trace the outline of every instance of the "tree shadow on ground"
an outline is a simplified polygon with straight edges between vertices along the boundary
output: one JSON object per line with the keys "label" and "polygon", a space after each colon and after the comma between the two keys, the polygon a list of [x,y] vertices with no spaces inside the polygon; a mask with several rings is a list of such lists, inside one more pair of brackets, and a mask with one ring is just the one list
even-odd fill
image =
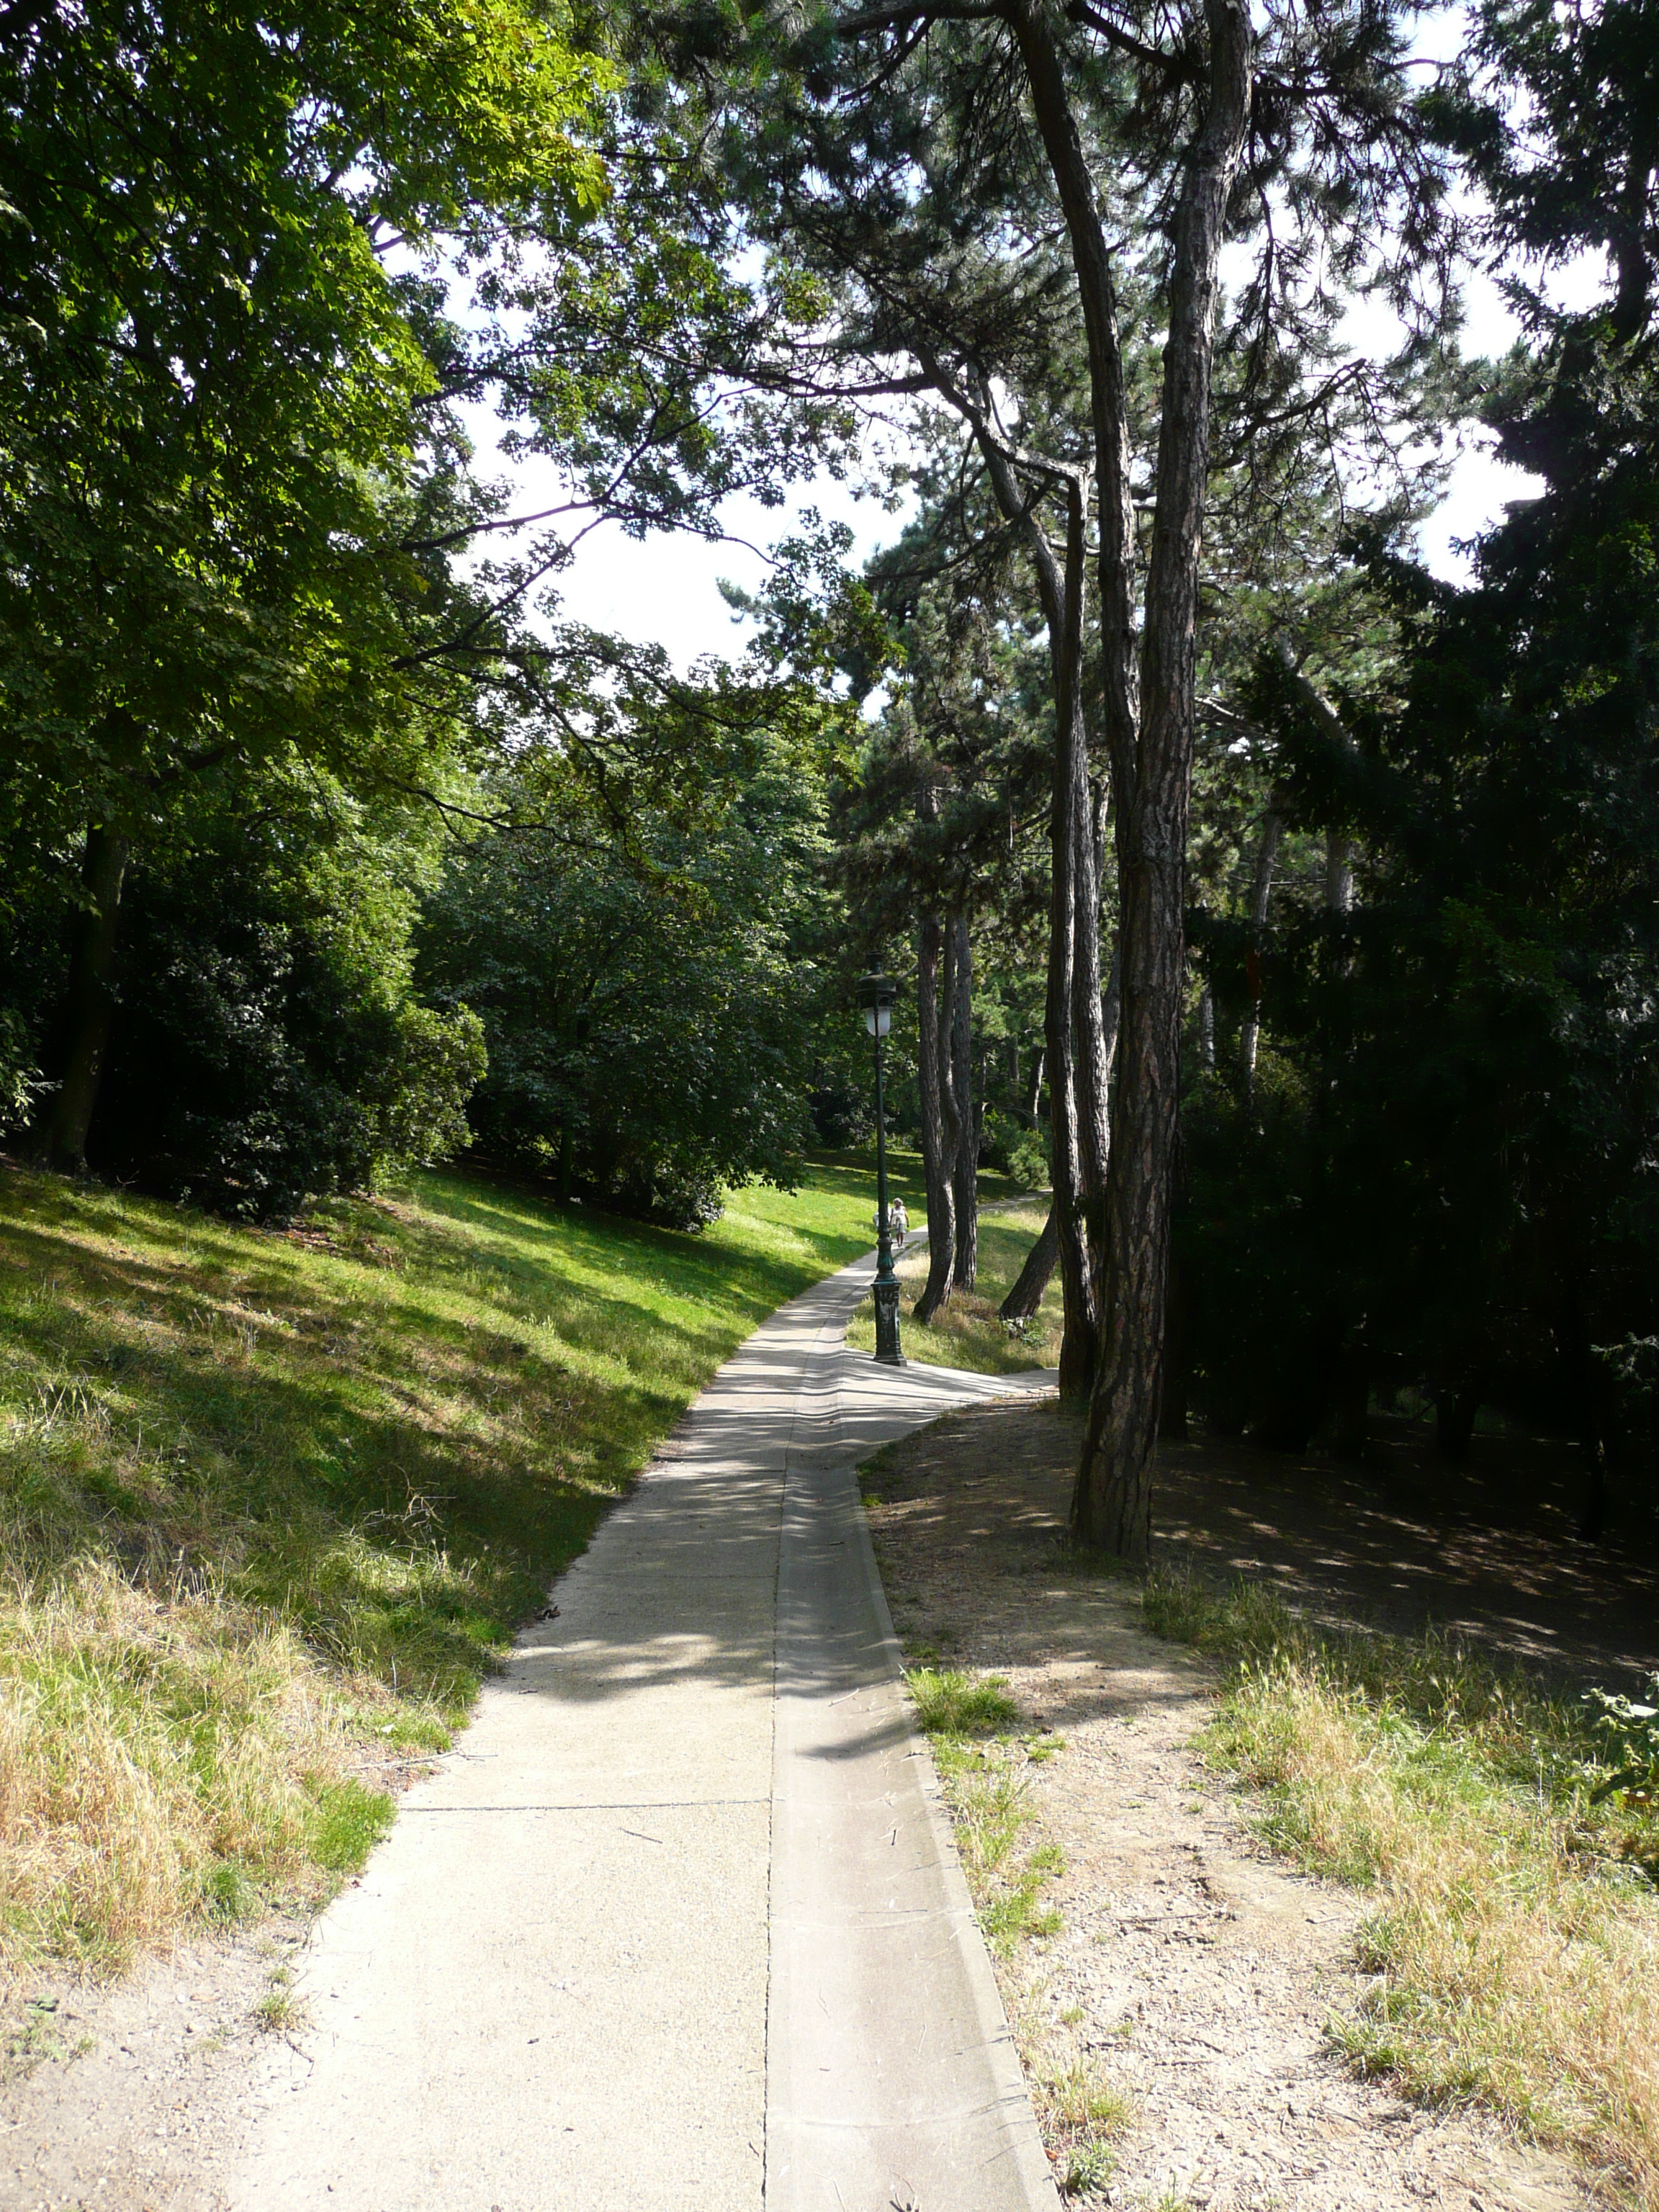
{"label": "tree shadow on ground", "polygon": [[[1162,1444],[1154,1510],[1156,1562],[1223,1583],[1237,1577],[1267,1584],[1322,1620],[1413,1636],[1430,1626],[1492,1649],[1574,1687],[1659,1668],[1659,1559],[1639,1527],[1595,1547],[1573,1534],[1577,1477],[1566,1448],[1535,1439],[1480,1437],[1466,1468],[1437,1460],[1428,1432],[1399,1422],[1388,1426],[1369,1463],[1352,1468],[1321,1454],[1278,1455],[1231,1438]],[[926,1528],[946,1573],[952,1547],[966,1556],[977,1545],[994,1545],[1033,1575],[1074,1580],[1091,1571],[1066,1546],[1066,1512],[1081,1441],[1082,1414],[1049,1401],[1033,1406],[996,1404],[963,1413],[876,1457],[865,1469],[866,1487]]]}

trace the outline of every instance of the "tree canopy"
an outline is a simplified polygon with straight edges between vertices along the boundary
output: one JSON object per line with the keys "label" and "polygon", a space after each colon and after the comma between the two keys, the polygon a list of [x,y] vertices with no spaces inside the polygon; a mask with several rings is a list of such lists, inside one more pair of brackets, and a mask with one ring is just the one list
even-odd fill
{"label": "tree canopy", "polygon": [[[1462,57],[1430,64],[1404,0],[1244,9],[1231,0],[877,0],[778,12],[441,0],[361,11],[12,0],[0,9],[0,1114],[33,1152],[264,1219],[471,1143],[496,1170],[695,1229],[744,1176],[789,1177],[805,1146],[868,1132],[851,978],[886,956],[910,994],[890,1095],[926,1158],[932,1315],[975,1279],[977,1164],[994,1157],[1050,1183],[1053,1215],[1028,1271],[1065,1286],[1061,1390],[1090,1407],[1073,1516],[1079,1540],[1146,1555],[1159,1437],[1188,1425],[1357,1452],[1385,1405],[1430,1405],[1454,1455],[1483,1406],[1577,1444],[1591,1531],[1610,1467],[1650,1468],[1656,1441],[1656,838],[1659,46],[1640,0],[1477,0]],[[565,619],[559,588],[596,526],[720,539],[733,493],[781,515],[742,660],[694,666]],[[1429,573],[1417,546],[1456,447],[1481,427],[1538,487],[1480,535],[1460,582]],[[792,489],[855,474],[902,514],[887,547],[854,574],[844,531],[781,515]],[[1477,267],[1496,276],[1520,335],[1501,360],[1468,349],[1460,288]],[[474,452],[478,425],[553,489],[526,510]]]}

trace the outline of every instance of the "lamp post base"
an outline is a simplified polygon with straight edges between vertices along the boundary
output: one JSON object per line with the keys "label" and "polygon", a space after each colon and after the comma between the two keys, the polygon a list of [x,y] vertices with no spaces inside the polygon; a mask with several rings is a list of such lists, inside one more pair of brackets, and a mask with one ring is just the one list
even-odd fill
{"label": "lamp post base", "polygon": [[898,1312],[900,1285],[890,1271],[890,1260],[888,1272],[878,1274],[873,1285],[877,1341],[875,1357],[878,1363],[896,1366],[907,1364],[901,1350]]}

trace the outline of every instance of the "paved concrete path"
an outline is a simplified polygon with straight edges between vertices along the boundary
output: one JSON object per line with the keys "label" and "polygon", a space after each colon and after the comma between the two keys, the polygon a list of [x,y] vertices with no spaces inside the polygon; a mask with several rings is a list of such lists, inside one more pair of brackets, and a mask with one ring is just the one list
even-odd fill
{"label": "paved concrete path", "polygon": [[784,1306],[729,1361],[556,1591],[559,1619],[526,1633],[453,1753],[405,1796],[393,1834],[319,1924],[302,1976],[314,2029],[278,2058],[230,2192],[239,2212],[1026,2212],[1058,2203],[924,1748],[911,1729],[853,1468],[879,1443],[956,1407],[1048,1377],[986,1378],[915,1365],[896,1372],[844,1347],[844,1325],[871,1280],[867,1259]]}

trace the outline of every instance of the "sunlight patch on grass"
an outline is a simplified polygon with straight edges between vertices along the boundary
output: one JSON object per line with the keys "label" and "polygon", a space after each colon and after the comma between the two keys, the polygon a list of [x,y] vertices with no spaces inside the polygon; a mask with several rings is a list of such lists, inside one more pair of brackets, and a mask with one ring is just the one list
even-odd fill
{"label": "sunlight patch on grass", "polygon": [[[0,1171],[0,1984],[46,1958],[116,1968],[195,1926],[228,1923],[272,1902],[303,1908],[360,1863],[392,1816],[376,1762],[443,1748],[514,1634],[715,1368],[774,1307],[871,1246],[872,1166],[844,1158],[811,1169],[799,1193],[744,1189],[704,1236],[680,1236],[457,1174],[424,1176],[380,1200],[329,1202],[289,1232],[254,1231],[165,1204],[18,1170]],[[896,1170],[908,1200],[917,1186],[902,1158]]]}
{"label": "sunlight patch on grass", "polygon": [[[930,1326],[915,1322],[913,1309],[927,1279],[927,1258],[925,1246],[900,1259],[901,1329],[906,1356],[927,1364],[989,1374],[1017,1372],[1058,1363],[1063,1314],[1059,1273],[1052,1279],[1037,1316],[1014,1333],[997,1319],[997,1310],[1018,1276],[1029,1250],[1047,1221],[1048,1200],[1043,1199],[981,1213],[978,1277],[972,1291],[957,1291]],[[848,1343],[873,1353],[875,1342],[873,1310],[868,1303],[860,1308],[848,1331]],[[981,1204],[987,1195],[981,1177]]]}

